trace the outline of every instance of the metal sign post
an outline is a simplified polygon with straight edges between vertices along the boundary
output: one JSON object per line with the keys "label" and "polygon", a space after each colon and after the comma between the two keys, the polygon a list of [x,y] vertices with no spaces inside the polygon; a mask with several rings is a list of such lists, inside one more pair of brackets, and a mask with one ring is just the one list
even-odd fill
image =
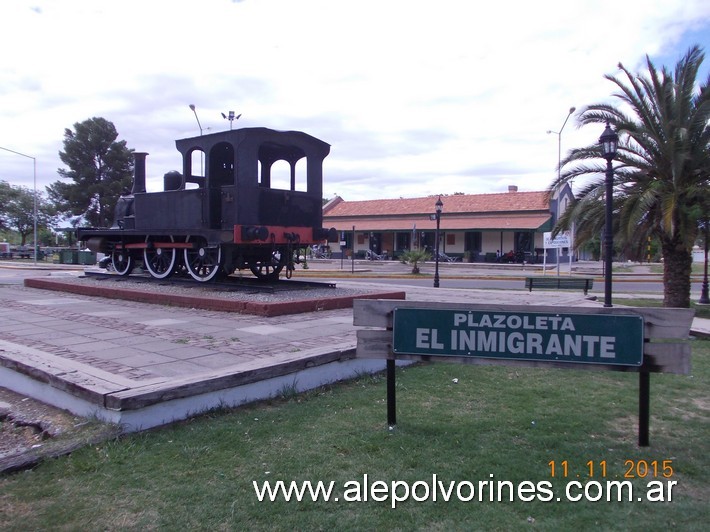
{"label": "metal sign post", "polygon": [[562,248],[568,248],[570,255],[570,275],[571,273],[571,235],[569,231],[565,231],[567,232],[559,233],[553,240],[551,236],[552,232],[547,232],[543,233],[543,246],[545,250],[545,259],[546,257],[548,248],[556,248],[557,268],[557,274],[560,275],[560,252]]}

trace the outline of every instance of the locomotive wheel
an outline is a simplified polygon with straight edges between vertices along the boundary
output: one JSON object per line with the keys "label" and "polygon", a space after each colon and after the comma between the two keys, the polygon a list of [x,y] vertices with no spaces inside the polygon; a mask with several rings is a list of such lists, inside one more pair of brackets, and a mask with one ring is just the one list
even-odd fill
{"label": "locomotive wheel", "polygon": [[[144,251],[144,265],[152,277],[159,279],[164,279],[170,277],[174,272],[176,268],[176,263],[177,253],[175,248],[166,249],[168,248],[152,247],[149,245]],[[150,244],[152,237],[146,237],[146,243]],[[170,241],[174,243],[174,238],[170,235]]]}
{"label": "locomotive wheel", "polygon": [[116,273],[122,276],[128,276],[133,270],[135,263],[133,258],[127,250],[114,250],[111,255],[112,265]]}
{"label": "locomotive wheel", "polygon": [[255,276],[261,280],[268,281],[276,281],[285,264],[285,254],[277,252],[273,252],[270,258],[264,261],[256,261],[250,265],[250,269]]}
{"label": "locomotive wheel", "polygon": [[191,277],[197,281],[202,282],[207,282],[216,278],[222,272],[222,255],[220,246],[214,247],[208,247],[206,242],[203,239],[199,244],[191,249],[184,249],[184,263]]}

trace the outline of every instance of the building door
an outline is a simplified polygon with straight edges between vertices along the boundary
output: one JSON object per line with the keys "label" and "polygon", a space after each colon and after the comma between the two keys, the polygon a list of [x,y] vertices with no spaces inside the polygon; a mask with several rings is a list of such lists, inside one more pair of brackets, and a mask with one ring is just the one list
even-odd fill
{"label": "building door", "polygon": [[533,254],[534,237],[534,233],[527,231],[523,232],[515,232],[515,246],[516,262],[521,262],[524,260],[530,262]]}
{"label": "building door", "polygon": [[395,243],[393,255],[395,257],[397,257],[403,252],[411,249],[411,232],[397,232],[395,238]]}
{"label": "building door", "polygon": [[424,231],[420,233],[420,241],[419,245],[420,249],[430,251],[433,255],[435,248],[435,231]]}
{"label": "building door", "polygon": [[468,255],[470,262],[476,262],[482,250],[482,233],[479,231],[471,231],[465,233],[464,246],[464,253]]}
{"label": "building door", "polygon": [[381,254],[382,246],[382,232],[371,232],[369,236],[370,236],[369,241],[369,250],[376,254]]}

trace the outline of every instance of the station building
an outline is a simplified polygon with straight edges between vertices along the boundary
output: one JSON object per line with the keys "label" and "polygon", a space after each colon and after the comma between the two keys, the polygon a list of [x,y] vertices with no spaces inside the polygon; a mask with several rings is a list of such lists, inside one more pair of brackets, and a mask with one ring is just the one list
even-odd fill
{"label": "station building", "polygon": [[[544,255],[544,233],[550,231],[573,197],[570,187],[566,185],[549,196],[546,191],[520,192],[517,186],[508,186],[508,192],[470,195],[464,194],[442,195],[443,211],[440,218],[439,249],[442,256],[467,262],[542,262]],[[420,248],[434,251],[436,229],[435,204],[439,196],[357,201],[347,201],[337,195],[323,207],[324,227],[334,227],[340,232],[340,242],[329,243],[333,256],[350,255],[353,249],[356,258],[377,258],[396,259],[406,250]],[[547,262],[555,262],[557,258],[556,249],[547,249]],[[566,261],[568,251],[565,247],[560,254]]]}

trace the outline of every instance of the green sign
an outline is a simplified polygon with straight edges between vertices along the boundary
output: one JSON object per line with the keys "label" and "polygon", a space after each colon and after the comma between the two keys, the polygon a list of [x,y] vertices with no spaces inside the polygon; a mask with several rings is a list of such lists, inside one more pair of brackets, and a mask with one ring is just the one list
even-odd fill
{"label": "green sign", "polygon": [[451,310],[404,308],[394,308],[393,349],[395,354],[497,358],[521,360],[588,363],[641,366],[643,355],[643,317],[636,315],[599,314],[563,314],[553,313]]}

